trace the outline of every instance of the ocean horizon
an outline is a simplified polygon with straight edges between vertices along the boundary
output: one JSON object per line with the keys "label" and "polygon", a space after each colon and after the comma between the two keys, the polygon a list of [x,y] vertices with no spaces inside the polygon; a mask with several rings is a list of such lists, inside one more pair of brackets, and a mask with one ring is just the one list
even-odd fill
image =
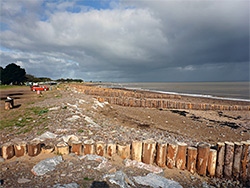
{"label": "ocean horizon", "polygon": [[108,87],[121,88],[133,89],[142,90],[146,90],[156,92],[171,94],[177,94],[189,96],[210,98],[221,99],[234,100],[245,101],[250,102],[250,95],[249,97],[250,89],[250,81],[244,81],[240,82],[147,82],[125,83],[102,83]]}

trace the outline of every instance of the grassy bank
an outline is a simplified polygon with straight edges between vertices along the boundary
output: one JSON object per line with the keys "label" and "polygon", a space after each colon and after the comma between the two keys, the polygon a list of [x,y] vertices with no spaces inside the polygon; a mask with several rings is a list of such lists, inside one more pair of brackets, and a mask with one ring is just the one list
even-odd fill
{"label": "grassy bank", "polygon": [[30,86],[26,86],[14,85],[0,85],[0,89],[6,89],[17,88],[24,87],[28,87]]}

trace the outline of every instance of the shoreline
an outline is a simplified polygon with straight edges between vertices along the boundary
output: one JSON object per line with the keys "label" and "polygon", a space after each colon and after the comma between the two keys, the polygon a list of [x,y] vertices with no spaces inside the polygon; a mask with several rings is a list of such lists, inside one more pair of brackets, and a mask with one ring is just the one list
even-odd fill
{"label": "shoreline", "polygon": [[250,103],[250,99],[236,98],[227,97],[223,96],[217,96],[209,94],[202,94],[190,93],[186,93],[171,91],[166,91],[151,89],[147,89],[134,87],[130,87],[122,86],[118,87],[118,85],[114,85],[111,83],[112,85],[107,85],[103,84],[93,85],[96,87],[101,87],[115,89],[119,89],[123,90],[123,89],[127,90],[140,91],[150,92],[163,94],[172,95],[178,95],[188,97],[204,98],[207,99],[224,100],[231,101],[248,102]]}

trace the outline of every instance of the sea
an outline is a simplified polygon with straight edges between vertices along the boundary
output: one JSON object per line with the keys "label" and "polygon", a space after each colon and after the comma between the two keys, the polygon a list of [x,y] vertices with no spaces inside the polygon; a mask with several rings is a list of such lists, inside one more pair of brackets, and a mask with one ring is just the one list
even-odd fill
{"label": "sea", "polygon": [[167,82],[161,83],[157,83],[107,83],[103,85],[114,88],[123,88],[139,90],[143,90],[156,92],[170,94],[176,94],[188,96],[201,97],[219,99],[229,100],[242,101],[250,102],[250,82],[193,82],[171,83]]}

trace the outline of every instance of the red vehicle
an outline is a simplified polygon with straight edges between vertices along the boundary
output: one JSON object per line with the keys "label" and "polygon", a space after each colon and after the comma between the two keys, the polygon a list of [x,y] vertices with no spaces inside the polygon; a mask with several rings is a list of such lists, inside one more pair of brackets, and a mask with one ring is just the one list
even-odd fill
{"label": "red vehicle", "polygon": [[31,90],[32,91],[37,91],[38,90],[43,91],[47,91],[49,88],[45,86],[42,86],[36,85],[32,87]]}

